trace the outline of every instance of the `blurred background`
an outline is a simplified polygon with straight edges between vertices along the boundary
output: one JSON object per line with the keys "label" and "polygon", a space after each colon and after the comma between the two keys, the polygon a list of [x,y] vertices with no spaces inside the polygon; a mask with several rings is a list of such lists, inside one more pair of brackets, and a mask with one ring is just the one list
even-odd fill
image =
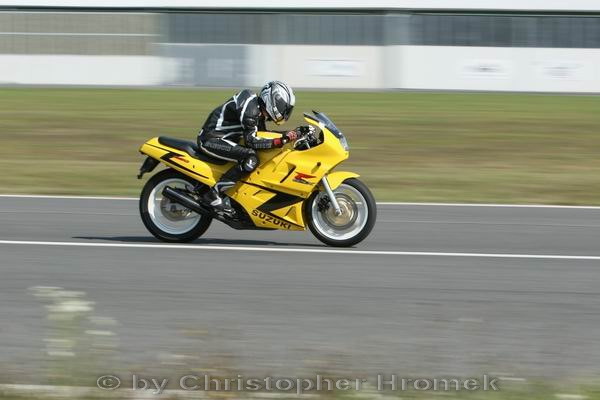
{"label": "blurred background", "polygon": [[[600,6],[592,0],[561,1],[378,1],[365,4],[358,1],[303,2],[181,1],[138,0],[118,1],[69,0],[59,1],[0,0],[0,135],[4,144],[0,151],[0,167],[11,172],[0,177],[0,190],[7,193],[137,194],[139,189],[131,180],[140,163],[136,148],[151,136],[168,135],[194,140],[208,113],[241,88],[259,89],[267,80],[282,79],[297,90],[297,110],[289,124],[303,124],[302,112],[314,109],[327,113],[349,138],[353,152],[347,166],[364,175],[380,200],[502,202],[568,204],[597,204],[600,193],[597,128],[600,124],[598,97],[589,95],[600,91]],[[29,159],[44,160],[44,169],[33,166]]]}
{"label": "blurred background", "polygon": [[260,1],[251,3],[234,0],[216,2],[194,1],[12,1],[1,2],[0,84],[223,87],[260,86],[270,79],[281,79],[298,88],[476,90],[555,92],[600,92],[599,67],[600,24],[598,3],[591,1],[497,1],[475,2],[466,0],[440,1],[330,1],[326,2]]}

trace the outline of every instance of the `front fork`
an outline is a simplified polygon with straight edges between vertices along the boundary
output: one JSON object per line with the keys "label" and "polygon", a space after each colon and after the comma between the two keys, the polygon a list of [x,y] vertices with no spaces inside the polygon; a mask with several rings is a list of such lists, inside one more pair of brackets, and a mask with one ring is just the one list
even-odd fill
{"label": "front fork", "polygon": [[324,176],[321,181],[322,184],[329,198],[331,203],[334,208],[336,215],[341,215],[342,213],[341,209],[333,192],[327,180],[326,176]]}

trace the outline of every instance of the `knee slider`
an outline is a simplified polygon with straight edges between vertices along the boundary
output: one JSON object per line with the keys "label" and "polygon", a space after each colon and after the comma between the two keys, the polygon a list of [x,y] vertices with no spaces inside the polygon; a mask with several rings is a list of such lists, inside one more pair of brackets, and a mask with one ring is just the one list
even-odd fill
{"label": "knee slider", "polygon": [[256,155],[250,155],[243,160],[241,164],[241,169],[246,172],[251,172],[255,170],[257,168],[258,164],[258,159]]}

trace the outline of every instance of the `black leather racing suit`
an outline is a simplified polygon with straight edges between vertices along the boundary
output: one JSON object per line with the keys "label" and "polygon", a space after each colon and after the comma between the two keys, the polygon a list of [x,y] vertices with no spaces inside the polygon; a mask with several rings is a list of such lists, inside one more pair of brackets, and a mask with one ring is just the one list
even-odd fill
{"label": "black leather racing suit", "polygon": [[[259,165],[255,150],[275,147],[279,139],[269,139],[257,137],[257,132],[266,130],[266,118],[262,115],[259,105],[259,100],[256,94],[249,90],[242,90],[229,99],[223,104],[214,109],[208,117],[198,136],[198,146],[206,153],[215,157],[231,161],[235,161],[239,163],[225,173],[215,187],[219,191],[218,185],[225,185],[229,186],[241,178],[243,173],[253,171]],[[239,145],[242,138],[245,145]]]}

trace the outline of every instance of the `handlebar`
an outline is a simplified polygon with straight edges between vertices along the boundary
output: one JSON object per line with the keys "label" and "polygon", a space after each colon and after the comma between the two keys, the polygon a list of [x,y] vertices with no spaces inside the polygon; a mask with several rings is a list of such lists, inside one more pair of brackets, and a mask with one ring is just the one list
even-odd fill
{"label": "handlebar", "polygon": [[318,140],[315,136],[316,129],[312,126],[301,126],[295,129],[298,134],[298,138],[294,144],[294,149],[306,150],[312,147],[312,144]]}

